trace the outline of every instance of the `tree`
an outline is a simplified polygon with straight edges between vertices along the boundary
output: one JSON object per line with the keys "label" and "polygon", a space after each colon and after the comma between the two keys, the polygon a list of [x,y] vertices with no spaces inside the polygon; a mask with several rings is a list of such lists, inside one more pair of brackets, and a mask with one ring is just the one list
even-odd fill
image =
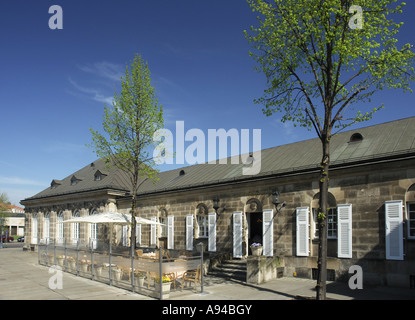
{"label": "tree", "polygon": [[158,172],[150,149],[154,146],[153,134],[164,126],[163,110],[156,97],[155,88],[151,86],[150,72],[147,64],[138,53],[129,67],[126,67],[125,76],[121,78],[121,91],[119,95],[115,92],[112,107],[105,107],[103,122],[103,128],[106,134],[102,135],[91,128],[92,140],[91,146],[99,157],[106,159],[108,166],[114,166],[120,169],[128,175],[130,183],[132,224],[131,233],[131,250],[135,249],[136,219],[136,196],[139,186],[148,179],[156,180]]}
{"label": "tree", "polygon": [[2,214],[5,212],[9,211],[9,207],[11,204],[8,197],[7,193],[3,192],[1,193],[0,194],[0,212],[1,216],[3,216]]}
{"label": "tree", "polygon": [[1,193],[0,194],[0,225],[1,231],[0,229],[0,234],[3,235],[3,228],[7,226],[3,224],[6,222],[7,213],[9,210],[10,202],[7,193],[3,192]]}
{"label": "tree", "polygon": [[[414,57],[411,44],[406,44],[399,48],[395,37],[403,23],[395,23],[389,16],[402,12],[403,4],[391,7],[396,0],[367,0],[363,1],[337,0],[275,0],[271,3],[263,0],[248,0],[251,9],[262,15],[258,19],[259,27],[251,27],[251,33],[244,31],[246,37],[255,50],[249,54],[254,58],[267,79],[267,87],[264,91],[264,96],[254,101],[264,105],[263,111],[268,117],[277,112],[282,114],[282,122],[291,121],[297,126],[313,128],[321,142],[322,150],[319,181],[320,195],[318,216],[320,241],[318,255],[317,299],[325,299],[326,291],[327,228],[326,220],[329,179],[330,155],[330,140],[337,132],[356,123],[370,120],[383,105],[372,108],[366,112],[358,110],[364,102],[369,102],[373,94],[386,88],[400,88],[411,91],[409,85],[414,79],[413,61]],[[362,7],[351,4],[361,3]]]}
{"label": "tree", "polygon": [[10,205],[10,203],[7,193],[4,192],[0,193],[0,204],[4,204],[0,206],[0,211],[3,210],[7,210],[7,205]]}

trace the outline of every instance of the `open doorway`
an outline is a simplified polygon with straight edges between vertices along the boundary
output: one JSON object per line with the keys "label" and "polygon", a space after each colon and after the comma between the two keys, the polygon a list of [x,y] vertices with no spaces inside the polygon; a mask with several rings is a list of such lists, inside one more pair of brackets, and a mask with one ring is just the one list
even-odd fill
{"label": "open doorway", "polygon": [[252,213],[247,213],[248,231],[248,246],[250,247],[252,243],[261,243],[262,245],[263,227],[262,216],[262,212],[250,212]]}

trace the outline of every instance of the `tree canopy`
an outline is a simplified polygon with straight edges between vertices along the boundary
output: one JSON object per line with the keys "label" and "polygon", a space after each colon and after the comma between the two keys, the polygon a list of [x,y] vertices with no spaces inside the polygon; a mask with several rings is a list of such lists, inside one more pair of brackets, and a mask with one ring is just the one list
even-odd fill
{"label": "tree canopy", "polygon": [[[163,109],[157,100],[155,89],[151,84],[150,72],[147,64],[140,55],[136,55],[130,66],[126,66],[125,76],[121,77],[121,93],[115,92],[112,106],[105,107],[103,121],[104,135],[90,128],[93,140],[91,146],[99,157],[106,159],[109,166],[115,166],[128,174],[130,179],[131,209],[132,216],[136,217],[136,196],[138,189],[142,182],[148,179],[156,180],[158,172],[153,155],[152,149],[157,143],[153,138],[154,134],[164,126]],[[135,249],[135,240],[136,220],[132,218],[131,243],[131,250]]]}
{"label": "tree canopy", "polygon": [[255,101],[263,106],[263,113],[268,116],[281,112],[281,122],[292,121],[296,125],[315,130],[322,143],[319,183],[320,193],[318,214],[319,230],[318,269],[316,299],[325,299],[327,265],[327,232],[326,215],[328,208],[328,198],[330,155],[330,141],[333,134],[358,122],[370,120],[374,113],[384,106],[371,106],[367,112],[362,109],[370,101],[373,94],[386,88],[393,89],[399,88],[411,91],[410,84],[414,79],[414,55],[411,44],[405,44],[398,47],[398,41],[395,37],[403,24],[392,19],[396,14],[401,13],[404,3],[393,6],[396,0],[275,0],[271,2],[263,0],[247,0],[253,11],[259,13],[257,27],[251,26],[251,33],[245,32],[246,37],[254,49],[250,54],[256,61],[258,65],[257,69],[265,74],[268,83],[263,96]]}
{"label": "tree canopy", "polygon": [[403,23],[394,22],[393,15],[401,12],[405,3],[392,7],[395,0],[367,0],[361,1],[339,0],[276,0],[271,3],[263,0],[248,0],[252,10],[262,14],[258,18],[259,27],[251,27],[251,33],[245,32],[247,38],[252,44],[254,50],[250,53],[258,63],[258,69],[266,75],[267,87],[263,96],[255,101],[264,105],[263,112],[268,116],[276,112],[282,112],[282,121],[292,121],[297,125],[315,128],[320,138],[326,126],[342,129],[357,122],[368,120],[382,106],[374,106],[365,112],[360,109],[363,102],[369,102],[374,93],[385,88],[400,88],[410,91],[409,84],[415,79],[413,66],[414,56],[409,43],[398,47],[396,36]]}

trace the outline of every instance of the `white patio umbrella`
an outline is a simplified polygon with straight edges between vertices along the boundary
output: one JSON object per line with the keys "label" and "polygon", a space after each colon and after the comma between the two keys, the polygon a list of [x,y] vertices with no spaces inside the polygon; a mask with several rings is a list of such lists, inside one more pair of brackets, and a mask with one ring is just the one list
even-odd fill
{"label": "white patio umbrella", "polygon": [[[112,229],[114,224],[119,225],[127,225],[131,224],[132,218],[131,214],[126,214],[118,212],[105,212],[81,217],[77,217],[63,221],[63,223],[85,223],[102,224],[106,224],[111,226],[110,239],[110,247],[112,240]],[[163,225],[162,223],[155,221],[139,217],[135,217],[137,225],[138,224]]]}
{"label": "white patio umbrella", "polygon": [[[125,214],[117,212],[105,212],[81,217],[77,217],[67,220],[63,221],[63,223],[91,223],[110,224],[127,225],[131,224],[132,220],[131,214]],[[139,217],[135,217],[137,224],[148,224],[163,225],[162,223],[155,221]]]}
{"label": "white patio umbrella", "polygon": [[[131,214],[125,214],[117,212],[104,212],[100,213],[81,217],[76,217],[62,222],[65,223],[84,223],[105,224],[110,225],[111,230],[110,235],[110,260],[109,265],[112,265],[111,260],[111,252],[112,234],[113,224],[120,225],[127,225],[131,224],[132,218]],[[141,224],[159,225],[163,225],[162,223],[155,221],[139,217],[135,217],[136,223]],[[131,267],[133,270],[133,261]],[[110,270],[110,279],[111,277],[111,269]],[[133,256],[133,251],[131,251],[131,252]]]}

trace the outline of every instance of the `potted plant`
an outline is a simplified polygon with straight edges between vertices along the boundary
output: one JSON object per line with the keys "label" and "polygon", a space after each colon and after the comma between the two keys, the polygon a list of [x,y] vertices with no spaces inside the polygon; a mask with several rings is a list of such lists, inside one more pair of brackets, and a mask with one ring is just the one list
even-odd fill
{"label": "potted plant", "polygon": [[49,254],[48,257],[48,261],[50,266],[54,265],[54,255],[53,254]]}
{"label": "potted plant", "polygon": [[94,263],[94,273],[97,278],[100,278],[102,274],[103,265],[99,263]]}
{"label": "potted plant", "polygon": [[74,257],[71,256],[67,257],[67,258],[69,269],[70,270],[74,272],[76,271],[76,261]]}
{"label": "potted plant", "polygon": [[145,273],[140,271],[138,271],[135,273],[136,283],[138,283],[138,287],[140,287],[140,288],[144,286],[144,281]]}
{"label": "potted plant", "polygon": [[65,256],[63,255],[58,255],[56,258],[57,262],[59,266],[64,267],[64,262]]}
{"label": "potted plant", "polygon": [[163,293],[163,298],[169,298],[170,289],[171,285],[171,280],[170,278],[166,276],[162,276],[161,282],[160,284],[160,279],[159,277],[155,278],[155,288],[156,292],[160,292],[160,287],[161,285],[162,295]]}
{"label": "potted plant", "polygon": [[261,256],[262,254],[262,252],[263,248],[261,243],[260,243],[254,242],[256,243],[252,243],[250,247],[252,252],[252,255],[255,256]]}
{"label": "potted plant", "polygon": [[79,262],[80,267],[80,271],[85,272],[83,273],[87,273],[88,267],[88,261],[84,259],[81,259]]}
{"label": "potted plant", "polygon": [[112,267],[112,277],[114,281],[115,279],[115,283],[118,284],[118,283],[121,279],[122,274],[122,270],[116,267]]}

